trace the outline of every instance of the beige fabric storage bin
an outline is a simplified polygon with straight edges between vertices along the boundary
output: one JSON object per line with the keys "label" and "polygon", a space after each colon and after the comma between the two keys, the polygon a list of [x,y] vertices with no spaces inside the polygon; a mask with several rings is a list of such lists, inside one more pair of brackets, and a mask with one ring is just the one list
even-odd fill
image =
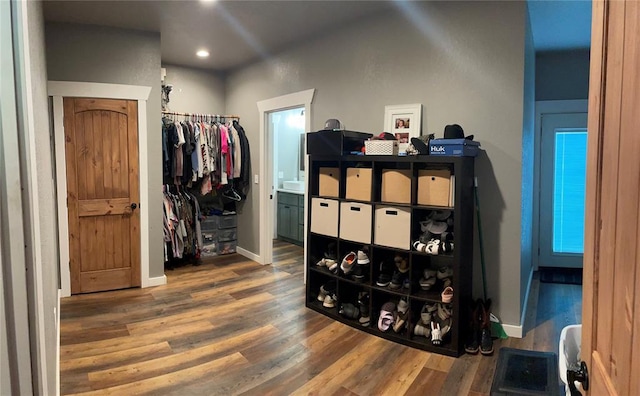
{"label": "beige fabric storage bin", "polygon": [[417,203],[420,205],[449,206],[450,202],[451,174],[450,170],[422,170],[418,172],[418,190]]}
{"label": "beige fabric storage bin", "polygon": [[370,204],[366,204],[353,202],[342,202],[340,206],[340,232],[339,237],[342,239],[366,244],[370,244],[372,239],[371,231],[372,219],[372,207]]}
{"label": "beige fabric storage bin", "polygon": [[378,206],[375,210],[375,218],[374,241],[376,245],[386,246],[401,249],[410,250],[411,226],[411,214],[409,208],[401,208],[389,206]]}
{"label": "beige fabric storage bin", "polygon": [[319,195],[326,197],[339,197],[339,192],[340,172],[339,168],[319,168]]}
{"label": "beige fabric storage bin", "polygon": [[396,170],[388,169],[382,171],[382,184],[381,201],[386,202],[404,203],[409,204],[411,203],[411,170]]}
{"label": "beige fabric storage bin", "polygon": [[372,169],[368,168],[347,168],[346,173],[346,199],[359,200],[368,202],[372,200],[371,194],[372,190]]}
{"label": "beige fabric storage bin", "polygon": [[311,207],[311,218],[310,231],[314,233],[335,237],[338,236],[339,201],[330,199],[318,198],[312,198]]}

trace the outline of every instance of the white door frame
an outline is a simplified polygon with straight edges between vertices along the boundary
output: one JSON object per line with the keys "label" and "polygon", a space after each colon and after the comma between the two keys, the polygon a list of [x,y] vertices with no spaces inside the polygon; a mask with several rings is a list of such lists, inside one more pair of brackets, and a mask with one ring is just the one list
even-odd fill
{"label": "white door frame", "polygon": [[533,189],[534,193],[533,210],[533,226],[532,235],[533,241],[532,245],[533,249],[533,270],[537,271],[539,267],[539,257],[540,241],[539,237],[540,223],[541,161],[542,114],[575,113],[587,113],[588,109],[588,100],[583,100],[566,100],[536,101],[535,108],[535,126],[534,149],[534,184]]}
{"label": "white door frame", "polygon": [[53,116],[55,145],[56,179],[59,237],[61,292],[61,297],[71,296],[69,258],[70,260],[68,230],[67,187],[64,127],[63,119],[64,115],[63,97],[84,97],[95,98],[137,100],[138,104],[138,140],[139,162],[140,214],[140,244],[141,288],[159,285],[166,283],[166,276],[154,278],[149,278],[149,190],[147,140],[147,101],[152,87],[127,85],[79,82],[48,81],[48,95],[53,98]]}
{"label": "white door frame", "polygon": [[[304,91],[289,94],[257,102],[259,112],[260,132],[260,154],[261,152],[259,183],[259,196],[260,222],[259,226],[260,234],[259,263],[264,265],[272,263],[273,249],[272,232],[274,225],[274,215],[271,203],[270,195],[275,194],[273,188],[273,154],[269,149],[269,141],[273,141],[273,136],[267,136],[267,121],[268,113],[298,107],[305,107],[305,130],[309,131],[311,127],[311,104],[313,100],[315,89],[309,89]],[[305,262],[306,263],[306,245],[307,221],[304,225],[305,236],[304,240]],[[309,166],[305,166],[305,183],[308,183],[307,170]],[[307,194],[308,188],[305,187],[305,202],[307,202]],[[307,218],[307,207],[305,203],[305,219]],[[306,280],[306,264],[304,270]]]}

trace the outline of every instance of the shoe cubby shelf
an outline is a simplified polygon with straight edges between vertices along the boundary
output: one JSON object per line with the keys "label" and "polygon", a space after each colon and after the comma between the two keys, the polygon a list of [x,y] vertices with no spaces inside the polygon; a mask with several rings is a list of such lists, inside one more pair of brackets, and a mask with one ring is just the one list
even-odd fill
{"label": "shoe cubby shelf", "polygon": [[[463,354],[472,291],[474,202],[473,197],[474,158],[437,156],[402,157],[394,156],[323,156],[311,155],[309,163],[309,186],[307,252],[306,306],[337,321],[388,340],[432,352],[456,357]],[[428,307],[439,307],[442,320],[434,316],[434,323],[440,321],[451,329],[437,346],[425,333],[422,313]],[[394,315],[405,319],[406,324],[396,329],[380,330],[378,326],[379,317],[387,318],[382,309],[389,301],[397,306],[402,298],[408,309],[403,313]],[[349,253],[365,252],[370,264],[358,264],[354,259],[346,261],[347,274],[341,268],[341,263]],[[326,307],[317,297],[326,297],[320,289],[328,284],[335,307]],[[449,284],[453,289],[453,297],[450,303],[442,302],[442,292]],[[362,311],[368,312],[369,324],[364,326],[360,323]],[[322,259],[329,259],[329,266],[335,262],[333,271],[326,265],[317,265]],[[419,252],[414,245],[416,241],[423,243]],[[339,312],[344,303],[347,311]],[[389,281],[390,286],[380,286]]]}

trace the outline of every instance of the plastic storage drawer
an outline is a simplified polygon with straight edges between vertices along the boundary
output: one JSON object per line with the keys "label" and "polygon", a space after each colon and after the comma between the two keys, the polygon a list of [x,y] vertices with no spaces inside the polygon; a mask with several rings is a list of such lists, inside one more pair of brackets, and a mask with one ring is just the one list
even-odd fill
{"label": "plastic storage drawer", "polygon": [[201,229],[204,231],[222,229],[235,228],[237,225],[237,219],[236,215],[217,216],[216,215],[212,216],[208,216],[205,220],[201,221]]}
{"label": "plastic storage drawer", "polygon": [[237,238],[237,231],[235,227],[230,229],[212,229],[202,230],[202,236],[205,241],[222,242],[236,240]]}

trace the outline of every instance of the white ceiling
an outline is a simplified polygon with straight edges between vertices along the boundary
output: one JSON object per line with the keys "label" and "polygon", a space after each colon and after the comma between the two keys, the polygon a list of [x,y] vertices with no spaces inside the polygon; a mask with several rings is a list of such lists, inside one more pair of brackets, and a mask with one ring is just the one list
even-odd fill
{"label": "white ceiling", "polygon": [[[230,0],[213,2],[193,1],[66,1],[44,0],[44,16],[47,21],[80,23],[161,32],[162,62],[222,71],[239,67],[260,59],[264,59],[291,46],[298,45],[311,38],[320,36],[330,29],[339,27],[378,12],[387,12],[393,8],[393,1],[333,1],[327,0],[267,1]],[[591,2],[587,1],[558,0],[552,1],[529,0],[529,9],[536,50],[552,50],[589,47],[590,37]],[[196,58],[195,52],[200,49],[207,49],[211,55],[205,59]]]}

